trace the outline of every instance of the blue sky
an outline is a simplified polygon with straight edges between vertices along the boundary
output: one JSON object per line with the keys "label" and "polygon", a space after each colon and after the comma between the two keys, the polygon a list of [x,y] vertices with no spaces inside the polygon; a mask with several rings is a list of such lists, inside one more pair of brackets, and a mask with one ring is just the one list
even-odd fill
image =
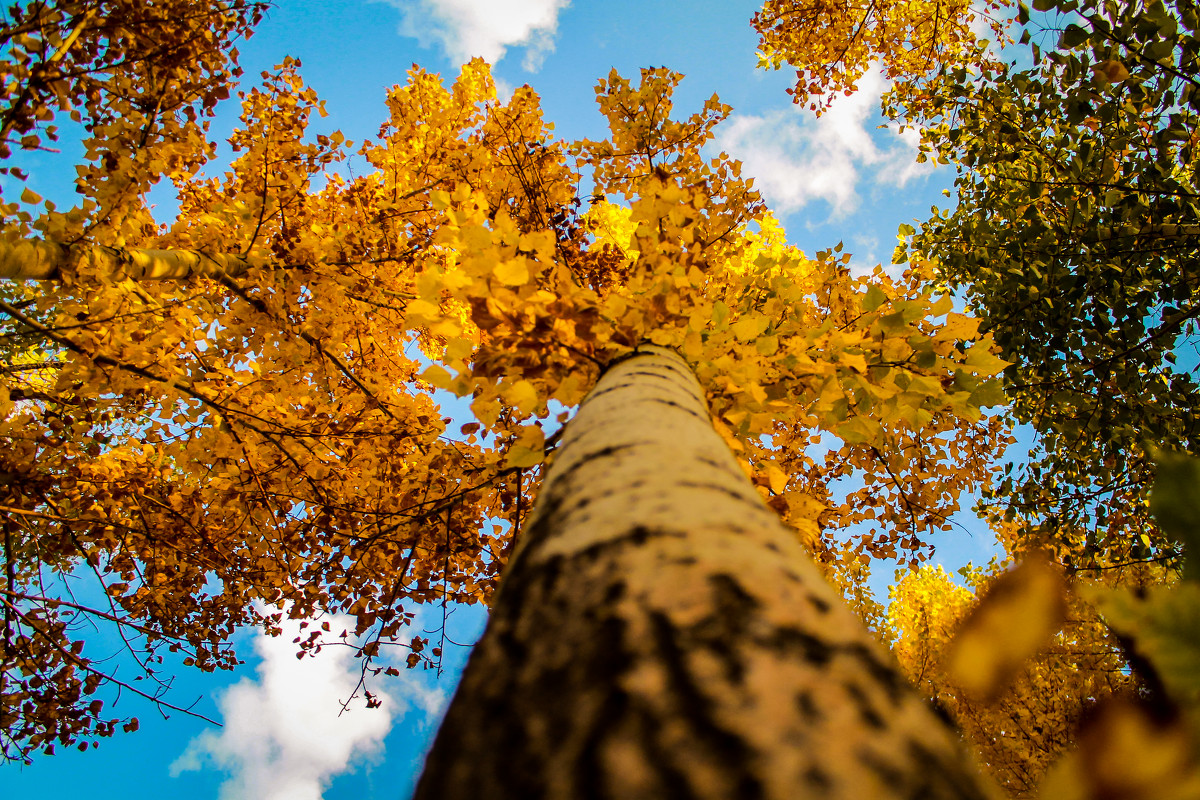
{"label": "blue sky", "polygon": [[[843,241],[863,271],[889,259],[899,224],[925,218],[953,181],[952,171],[916,164],[914,141],[878,127],[877,102],[883,81],[869,75],[856,96],[843,99],[820,121],[788,101],[789,74],[756,71],[756,37],[748,23],[758,4],[741,0],[690,3],[614,0],[279,0],[252,38],[240,47],[247,85],[287,55],[302,59],[301,73],[327,103],[328,117],[314,125],[314,134],[339,129],[355,142],[374,136],[384,118],[384,94],[415,63],[452,81],[460,63],[475,54],[491,60],[502,91],[528,83],[541,95],[546,116],[564,139],[605,136],[604,122],[594,103],[594,83],[614,68],[632,78],[640,67],[664,65],[687,75],[676,96],[677,113],[689,114],[714,92],[735,108],[732,118],[718,128],[717,147],[740,159],[787,228],[792,242],[812,253]],[[120,699],[116,710],[140,717],[142,731],[103,742],[99,749],[40,758],[32,767],[0,766],[0,795],[51,800],[86,795],[92,800],[143,795],[234,800],[244,798],[407,799],[425,748],[467,653],[464,647],[447,647],[447,674],[409,672],[388,684],[384,709],[339,711],[356,674],[352,660],[328,649],[316,659],[296,660],[289,636],[272,641],[248,632],[241,643],[246,665],[233,674],[203,675],[180,667],[170,698],[224,722],[223,728],[177,714],[166,720],[132,696]],[[64,140],[61,157],[43,153],[23,160],[34,190],[62,205],[71,205],[75,149]],[[989,537],[977,530],[948,538],[938,554],[951,570],[970,560],[985,562],[992,553]],[[465,643],[476,638],[484,620],[479,609],[459,609],[451,614],[450,637]],[[230,131],[238,112],[235,99],[226,105],[212,132],[220,140]],[[415,627],[437,628],[441,622],[441,609],[426,609]],[[157,196],[159,220],[170,219],[173,199],[165,192]]]}

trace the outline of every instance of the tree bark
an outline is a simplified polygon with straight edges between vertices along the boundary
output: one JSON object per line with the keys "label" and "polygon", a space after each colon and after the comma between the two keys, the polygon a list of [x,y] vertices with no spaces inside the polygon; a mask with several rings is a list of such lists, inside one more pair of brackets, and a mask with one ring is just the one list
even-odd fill
{"label": "tree bark", "polygon": [[83,258],[92,259],[99,273],[112,279],[155,280],[181,279],[201,275],[238,277],[249,271],[251,263],[237,254],[208,254],[190,250],[161,250],[138,248],[117,248],[94,245],[64,245],[56,242],[31,239],[0,243],[0,279],[58,281]]}
{"label": "tree bark", "polygon": [[671,350],[650,346],[607,371],[568,426],[497,594],[488,626],[473,654],[429,756],[415,798],[508,800],[611,798],[779,798],[982,798],[992,796],[954,731],[909,688],[888,654],[845,606],[798,542],[762,500],[712,426],[703,393],[688,365]]}

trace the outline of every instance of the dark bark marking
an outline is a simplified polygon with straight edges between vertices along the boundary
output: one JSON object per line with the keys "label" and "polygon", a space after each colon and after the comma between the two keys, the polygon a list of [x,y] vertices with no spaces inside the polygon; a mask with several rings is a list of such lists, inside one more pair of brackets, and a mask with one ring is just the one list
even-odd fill
{"label": "dark bark marking", "polygon": [[813,723],[817,723],[824,719],[824,715],[817,706],[809,689],[804,689],[797,694],[795,699],[796,705],[804,719]]}
{"label": "dark bark marking", "polygon": [[948,728],[953,730],[961,736],[962,732],[956,721],[946,707],[935,697],[933,698],[926,698],[925,702],[933,712],[937,716],[943,721]]}
{"label": "dark bark marking", "polygon": [[696,410],[669,399],[656,397],[646,398],[646,402],[656,403],[666,405],[675,408],[696,418],[701,419],[706,419],[705,415]]}
{"label": "dark bark marking", "polygon": [[806,596],[806,599],[818,613],[823,615],[829,613],[831,606],[827,601],[815,595],[810,594]]}
{"label": "dark bark marking", "polygon": [[[632,369],[625,373],[623,377],[643,376],[652,377],[659,380],[669,381],[673,384],[675,383],[674,379],[669,376],[662,374],[662,371],[658,371],[649,369]],[[629,381],[624,385],[632,385],[635,381]]]}
{"label": "dark bark marking", "polygon": [[723,618],[740,626],[747,617],[761,607],[759,600],[748,593],[738,581],[731,575],[727,573],[720,573],[709,576],[708,581],[713,590],[716,604]]}
{"label": "dark bark marking", "polygon": [[884,730],[887,726],[882,716],[874,707],[864,691],[857,683],[847,682],[842,686],[856,707],[862,720],[869,726],[878,730]]}
{"label": "dark bark marking", "polygon": [[716,484],[704,483],[689,481],[683,481],[675,485],[680,487],[702,489],[711,492],[717,492],[728,496],[754,508],[757,512],[762,510],[762,502],[756,493],[752,499],[743,493],[727,487]]}
{"label": "dark bark marking", "polygon": [[803,778],[807,785],[819,792],[827,794],[829,790],[832,786],[832,782],[827,774],[817,765],[811,765],[805,772]]}
{"label": "dark bark marking", "polygon": [[555,488],[565,486],[570,477],[579,469],[593,461],[610,457],[625,450],[631,449],[643,443],[626,443],[622,444],[607,446],[595,451],[585,454],[560,473],[555,474]]}
{"label": "dark bark marking", "polygon": [[865,749],[860,749],[857,754],[858,761],[868,769],[875,773],[885,785],[895,787],[903,786],[910,783],[900,768],[883,760],[878,754]]}
{"label": "dark bark marking", "polygon": [[[598,634],[594,639],[590,638],[584,672],[578,680],[585,686],[608,686],[613,688],[606,695],[598,713],[590,720],[578,762],[574,766],[574,796],[589,799],[611,797],[613,792],[603,790],[611,777],[601,761],[603,746],[620,727],[621,720],[629,714],[632,700],[625,691],[620,689],[616,677],[627,673],[635,660],[626,648],[626,623],[615,616],[608,616],[595,628]],[[560,708],[561,698],[569,697],[573,694],[548,692],[547,704],[564,723],[564,736],[580,722],[573,717],[572,709]]]}
{"label": "dark bark marking", "polygon": [[777,554],[781,552],[781,548],[774,542],[768,542],[765,547],[770,551]]}
{"label": "dark bark marking", "polygon": [[925,780],[910,793],[911,800],[922,800],[929,797],[952,798],[956,800],[984,800],[987,796],[980,791],[978,780],[971,764],[964,759],[952,761],[938,755],[916,740],[910,739],[905,744],[915,766],[914,772],[923,776]]}
{"label": "dark bark marking", "polygon": [[735,686],[742,686],[745,676],[745,657],[732,648],[747,621],[762,607],[760,601],[747,592],[743,586],[730,574],[721,573],[709,576],[708,581],[713,597],[714,613],[688,631],[722,663],[726,681]]}
{"label": "dark bark marking", "polygon": [[605,592],[603,601],[606,607],[616,603],[626,594],[628,587],[624,580],[618,579],[611,584]]}
{"label": "dark bark marking", "polygon": [[746,484],[745,475],[736,464],[731,462],[707,457],[702,457],[697,460],[718,470],[737,477],[737,481],[740,486]]}
{"label": "dark bark marking", "polygon": [[889,699],[893,706],[898,706],[904,698],[906,693],[909,689],[908,685],[897,669],[890,666],[872,649],[862,642],[845,645],[840,650],[860,662],[867,670],[873,681],[885,690]]}
{"label": "dark bark marking", "polygon": [[763,642],[764,645],[778,651],[794,654],[807,663],[817,667],[827,664],[834,654],[835,646],[815,636],[793,627],[780,627],[772,632]]}
{"label": "dark bark marking", "polygon": [[[572,564],[579,562],[585,563],[599,559],[608,551],[628,547],[642,547],[651,537],[657,537],[681,539],[687,538],[687,532],[665,529],[656,529],[643,526],[636,526],[626,533],[603,541],[594,543],[570,556]],[[574,574],[580,574],[585,571],[577,566],[573,566],[568,570]]]}
{"label": "dark bark marking", "polygon": [[665,614],[655,611],[647,614],[659,658],[656,662],[668,672],[668,683],[675,695],[676,713],[688,720],[690,729],[710,753],[725,764],[724,771],[734,784],[733,796],[742,800],[756,800],[764,796],[762,784],[750,769],[750,763],[755,755],[741,737],[718,726],[713,719],[713,701],[701,692],[686,664],[686,653],[677,640],[678,630]]}

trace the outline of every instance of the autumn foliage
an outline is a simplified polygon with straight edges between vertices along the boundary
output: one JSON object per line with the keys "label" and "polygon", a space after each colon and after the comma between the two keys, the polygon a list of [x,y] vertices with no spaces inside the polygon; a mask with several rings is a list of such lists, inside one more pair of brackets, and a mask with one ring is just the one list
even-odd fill
{"label": "autumn foliage", "polygon": [[[983,379],[1002,368],[972,323],[913,279],[854,278],[837,252],[808,256],[790,245],[734,161],[698,155],[729,108],[714,98],[694,115],[672,119],[670,96],[679,75],[645,70],[637,86],[613,73],[597,90],[612,133],[608,141],[560,142],[553,137],[529,88],[500,103],[485,64],[470,63],[451,87],[419,69],[387,95],[388,116],[376,140],[355,146],[339,135],[308,137],[304,126],[323,108],[290,61],[242,94],[242,124],[230,140],[237,156],[221,176],[199,174],[210,149],[131,110],[89,124],[93,141],[133,148],[111,157],[96,144],[83,174],[84,201],[74,210],[9,208],[7,275],[28,275],[31,237],[53,243],[55,284],[8,283],[2,308],[8,322],[3,414],[6,548],[6,751],[10,758],[112,732],[94,692],[113,679],[83,649],[83,623],[100,619],[118,627],[147,678],[158,679],[157,648],[168,647],[202,670],[233,666],[229,635],[239,626],[339,612],[351,615],[365,676],[419,602],[487,600],[511,538],[533,496],[551,414],[565,420],[603,367],[644,340],[677,348],[697,370],[720,429],[772,503],[831,564],[877,555],[925,558],[925,533],[944,524],[960,492],[981,478],[1001,430],[977,411],[990,395]],[[136,281],[123,269],[165,250],[199,253],[189,280]],[[143,192],[161,176],[173,181],[181,198],[179,219],[162,229],[148,215]],[[469,399],[474,420],[453,431],[433,394],[435,387]],[[846,548],[833,535],[839,528],[877,514],[884,525]],[[855,472],[870,476],[870,488],[848,498],[830,493],[830,482]],[[818,458],[807,451],[820,427],[841,442]],[[410,666],[439,655],[419,639],[405,642]],[[302,649],[340,640],[315,621]],[[86,602],[66,601],[69,582],[93,580]],[[580,170],[592,170],[595,195],[586,207],[578,189]],[[352,156],[370,169],[352,180],[333,168]],[[949,449],[966,456],[952,471],[938,468]]]}

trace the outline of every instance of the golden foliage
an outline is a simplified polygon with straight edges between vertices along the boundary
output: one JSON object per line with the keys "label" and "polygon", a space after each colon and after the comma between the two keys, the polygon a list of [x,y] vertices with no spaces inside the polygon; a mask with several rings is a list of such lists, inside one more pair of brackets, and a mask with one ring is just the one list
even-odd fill
{"label": "golden foliage", "polygon": [[947,65],[985,65],[996,64],[981,30],[987,28],[999,43],[1007,40],[1003,12],[1013,5],[1009,0],[989,0],[979,5],[966,0],[852,0],[844,3],[827,0],[767,0],[751,22],[760,35],[759,66],[779,70],[786,64],[795,67],[798,81],[789,91],[796,103],[803,103],[820,112],[839,94],[853,94],[865,73],[877,62],[886,79],[902,79],[902,91],[909,91],[923,79]]}
{"label": "golden foliage", "polygon": [[[645,69],[637,86],[613,72],[597,89],[611,132],[605,141],[558,142],[528,87],[500,103],[486,64],[470,62],[451,86],[417,68],[387,96],[388,115],[377,140],[355,146],[339,134],[311,136],[306,125],[323,107],[289,60],[244,93],[233,163],[218,177],[197,172],[210,150],[188,128],[150,127],[131,109],[95,129],[119,154],[92,148],[83,174],[89,193],[81,208],[28,215],[10,208],[1,235],[13,250],[34,231],[53,242],[75,244],[55,286],[20,284],[3,288],[4,341],[54,357],[54,376],[36,384],[9,358],[0,385],[0,516],[5,530],[4,753],[18,757],[113,731],[90,696],[113,679],[84,647],[86,621],[105,620],[138,642],[131,655],[165,645],[204,670],[232,666],[231,633],[245,624],[277,625],[283,613],[312,622],[302,652],[337,639],[319,628],[321,614],[353,616],[365,677],[384,644],[406,646],[410,666],[439,655],[420,639],[396,641],[416,602],[486,601],[535,490],[541,462],[553,452],[553,413],[561,425],[604,368],[645,342],[674,348],[686,358],[705,388],[716,424],[770,502],[851,586],[864,559],[903,555],[915,565],[928,553],[926,533],[945,525],[962,489],[986,479],[988,459],[1006,434],[979,410],[994,400],[991,378],[1002,366],[974,323],[926,287],[923,264],[903,279],[853,276],[840,250],[809,256],[790,245],[735,161],[699,153],[729,109],[714,97],[683,121],[670,118],[676,73]],[[132,247],[226,254],[249,266],[244,276],[213,271],[176,281],[136,282],[110,266],[139,258]],[[159,174],[172,178],[180,195],[180,217],[165,230],[150,222],[143,193]],[[832,533],[869,518],[883,529],[840,549]],[[82,574],[96,581],[99,602],[66,601],[67,582]],[[443,405],[453,394],[468,401],[473,419],[452,433]],[[596,193],[586,213],[578,190],[582,170],[590,171]],[[347,179],[332,166],[357,155],[370,167]],[[835,481],[865,474],[866,488],[840,498]]]}
{"label": "golden foliage", "polygon": [[[975,750],[983,767],[1014,797],[1033,796],[1049,766],[1074,746],[1077,723],[1099,701],[1119,694],[1134,686],[1118,646],[1092,605],[1074,593],[1060,594],[1047,564],[1034,561],[1007,572],[995,561],[988,570],[968,570],[969,589],[956,584],[941,568],[925,566],[907,574],[892,588],[887,620],[902,669],[924,694],[955,721]],[[967,647],[988,663],[1005,660],[1007,680],[979,689],[980,675],[995,674],[990,667],[979,673],[975,664],[964,670]],[[1059,603],[1066,603],[1065,624],[1054,624],[1050,635],[1037,637],[1040,647],[1026,627],[1031,622],[1027,607],[1048,622]],[[1050,626],[1037,625],[1040,634]]]}

